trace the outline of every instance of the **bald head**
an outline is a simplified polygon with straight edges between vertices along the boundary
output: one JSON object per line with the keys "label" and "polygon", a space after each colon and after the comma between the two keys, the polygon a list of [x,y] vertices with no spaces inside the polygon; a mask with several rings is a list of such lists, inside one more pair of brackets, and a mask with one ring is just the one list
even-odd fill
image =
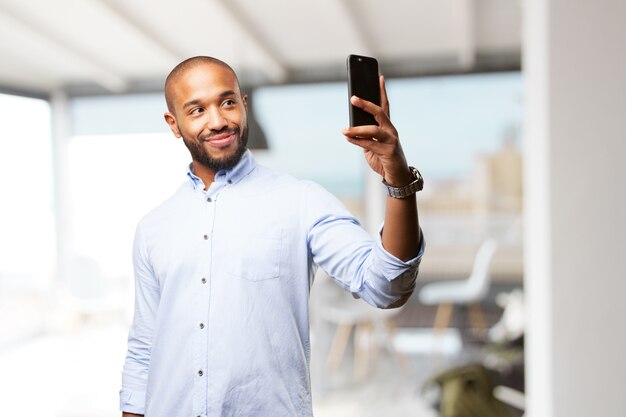
{"label": "bald head", "polygon": [[240,88],[238,79],[233,69],[225,62],[213,57],[205,56],[196,56],[185,60],[178,64],[169,74],[166,79],[165,86],[165,95],[168,111],[174,113],[174,89],[173,87],[180,78],[188,71],[201,65],[216,65],[226,69],[233,74],[237,82],[237,87]]}

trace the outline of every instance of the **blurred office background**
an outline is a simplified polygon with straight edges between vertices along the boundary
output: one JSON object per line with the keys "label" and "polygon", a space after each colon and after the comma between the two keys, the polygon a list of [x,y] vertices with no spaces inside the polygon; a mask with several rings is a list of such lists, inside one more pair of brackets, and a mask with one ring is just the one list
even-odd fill
{"label": "blurred office background", "polygon": [[[454,383],[467,372],[484,372],[496,389],[487,393],[505,402],[511,415],[548,416],[625,416],[626,332],[623,325],[626,266],[626,193],[621,185],[626,157],[626,4],[619,0],[572,4],[564,1],[508,0],[385,1],[327,0],[316,3],[236,0],[133,1],[109,0],[0,0],[0,191],[0,415],[101,417],[115,414],[133,300],[131,246],[137,220],[184,182],[189,153],[164,124],[163,80],[174,64],[191,55],[214,55],[233,65],[251,101],[253,154],[261,164],[318,182],[339,197],[372,232],[382,220],[383,191],[378,178],[367,170],[360,151],[344,141],[339,131],[348,124],[345,58],[350,53],[376,56],[386,77],[392,116],[409,162],[420,169],[427,184],[417,198],[427,246],[415,293],[403,309],[379,312],[355,301],[318,272],[311,296],[313,398],[315,416],[445,416],[438,403],[453,401]],[[430,380],[444,374],[441,384]]]}

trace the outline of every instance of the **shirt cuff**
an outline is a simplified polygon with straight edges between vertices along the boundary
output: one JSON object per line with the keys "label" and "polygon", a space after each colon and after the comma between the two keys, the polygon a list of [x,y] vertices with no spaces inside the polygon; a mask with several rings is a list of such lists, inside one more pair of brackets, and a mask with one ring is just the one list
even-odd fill
{"label": "shirt cuff", "polygon": [[[403,261],[387,251],[382,244],[382,231],[384,227],[384,223],[379,227],[379,231],[376,235],[376,245],[375,249],[377,257],[382,263],[381,267],[391,274],[384,274],[388,276],[390,281],[408,268],[419,266],[420,263],[425,250],[425,242],[422,229],[420,227],[420,247],[416,256],[409,260]],[[393,270],[398,273],[394,275]]]}
{"label": "shirt cuff", "polygon": [[120,392],[120,410],[124,412],[136,414],[145,414],[145,391],[134,391],[122,389]]}
{"label": "shirt cuff", "polygon": [[422,230],[420,228],[420,246],[417,256],[404,262],[384,249],[382,245],[381,227],[375,238],[372,254],[368,259],[367,265],[363,265],[367,272],[352,280],[350,290],[355,298],[361,298],[370,304],[380,308],[388,308],[401,299],[409,295],[414,291],[419,265],[425,249],[425,243]]}

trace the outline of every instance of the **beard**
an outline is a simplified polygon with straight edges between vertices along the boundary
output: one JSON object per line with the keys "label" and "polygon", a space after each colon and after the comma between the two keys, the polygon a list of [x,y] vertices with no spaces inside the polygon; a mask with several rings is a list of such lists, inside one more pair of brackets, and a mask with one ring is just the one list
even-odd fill
{"label": "beard", "polygon": [[232,129],[225,128],[214,134],[221,134],[229,131],[237,135],[237,147],[231,155],[220,157],[213,157],[199,141],[188,140],[183,136],[183,142],[188,149],[194,161],[216,172],[223,170],[228,170],[234,167],[240,160],[247,148],[248,138],[248,129],[246,125],[242,132],[239,127]]}

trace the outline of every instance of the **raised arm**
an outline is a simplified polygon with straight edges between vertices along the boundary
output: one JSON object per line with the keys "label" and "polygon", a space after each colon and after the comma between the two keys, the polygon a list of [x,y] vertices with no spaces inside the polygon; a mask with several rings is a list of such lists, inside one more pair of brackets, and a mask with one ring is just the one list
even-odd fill
{"label": "raised arm", "polygon": [[[373,115],[379,125],[358,126],[346,129],[342,132],[349,142],[363,148],[366,160],[371,168],[382,176],[387,184],[396,187],[403,187],[413,182],[415,178],[410,170],[400,143],[398,133],[390,120],[389,104],[386,92],[384,78],[380,76],[381,107],[355,96],[351,97],[351,103]],[[404,198],[387,197],[386,202],[385,223],[382,233],[382,245],[391,254],[404,261],[414,258],[418,253],[421,244],[416,199],[414,194]]]}

